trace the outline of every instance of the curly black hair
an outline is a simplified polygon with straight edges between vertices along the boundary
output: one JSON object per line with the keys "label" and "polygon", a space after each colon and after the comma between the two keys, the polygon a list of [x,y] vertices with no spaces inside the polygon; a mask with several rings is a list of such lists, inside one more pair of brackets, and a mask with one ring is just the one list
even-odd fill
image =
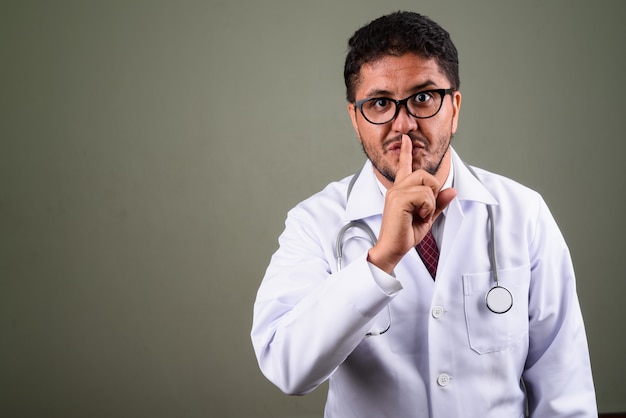
{"label": "curly black hair", "polygon": [[457,50],[450,37],[449,33],[436,23],[427,17],[413,12],[405,12],[399,11],[376,19],[356,31],[347,44],[349,48],[344,67],[344,77],[346,88],[346,97],[349,102],[355,102],[355,91],[361,68],[364,64],[372,62],[389,55],[400,56],[406,53],[414,53],[425,58],[434,58],[450,82],[453,89],[458,90],[460,83],[458,65],[458,55]]}

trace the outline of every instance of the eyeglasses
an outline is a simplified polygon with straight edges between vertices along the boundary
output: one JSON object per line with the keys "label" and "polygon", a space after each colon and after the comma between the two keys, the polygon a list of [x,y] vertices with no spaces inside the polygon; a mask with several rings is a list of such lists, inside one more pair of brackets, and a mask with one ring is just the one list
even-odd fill
{"label": "eyeglasses", "polygon": [[446,95],[454,92],[454,89],[449,89],[437,89],[422,91],[414,94],[402,100],[396,100],[384,97],[363,99],[355,102],[355,106],[362,114],[367,121],[373,124],[379,125],[388,123],[395,119],[399,113],[401,105],[404,105],[410,115],[416,118],[424,119],[434,117],[442,107],[443,99]]}

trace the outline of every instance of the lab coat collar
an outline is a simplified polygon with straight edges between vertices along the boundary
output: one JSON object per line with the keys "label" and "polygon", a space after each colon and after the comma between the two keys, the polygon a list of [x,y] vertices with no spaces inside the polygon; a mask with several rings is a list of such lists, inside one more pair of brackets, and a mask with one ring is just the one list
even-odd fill
{"label": "lab coat collar", "polygon": [[[470,201],[487,204],[488,205],[496,205],[499,203],[496,199],[487,189],[481,181],[476,178],[452,147],[450,146],[452,163],[454,166],[455,174],[453,182],[453,186],[457,192],[457,199],[460,201]],[[479,172],[483,170],[475,168],[475,171]]]}
{"label": "lab coat collar", "polygon": [[368,159],[361,170],[354,175],[358,176],[350,192],[347,203],[346,210],[346,221],[350,221],[360,219],[365,219],[369,217],[382,214],[384,203],[384,197],[377,183],[373,166],[370,160]]}
{"label": "lab coat collar", "polygon": [[[367,160],[360,172],[350,192],[346,208],[346,221],[361,219],[365,219],[372,216],[382,215],[384,205],[384,197],[378,186],[371,161]],[[485,187],[470,171],[452,147],[450,147],[452,164],[454,165],[454,178],[453,183],[457,193],[456,199],[460,201],[472,201],[487,204],[497,204],[497,201]]]}

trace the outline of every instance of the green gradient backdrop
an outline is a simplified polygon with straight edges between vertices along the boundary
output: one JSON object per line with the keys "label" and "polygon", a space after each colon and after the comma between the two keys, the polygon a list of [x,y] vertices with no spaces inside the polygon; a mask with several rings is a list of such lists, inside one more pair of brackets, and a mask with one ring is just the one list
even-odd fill
{"label": "green gradient backdrop", "polygon": [[129,1],[3,1],[0,10],[0,416],[10,417],[320,417],[325,395],[324,388],[302,398],[282,396],[258,371],[249,338],[253,300],[288,209],[329,182],[355,172],[364,160],[346,114],[342,70],[347,38],[359,26],[384,13],[406,8],[429,15],[450,31],[460,51],[463,103],[456,148],[468,162],[505,174],[543,193],[570,245],[577,273],[581,302],[587,325],[601,411],[626,410],[626,350],[623,258],[626,214],[623,122],[626,63],[624,51],[626,2],[616,1],[314,1]]}

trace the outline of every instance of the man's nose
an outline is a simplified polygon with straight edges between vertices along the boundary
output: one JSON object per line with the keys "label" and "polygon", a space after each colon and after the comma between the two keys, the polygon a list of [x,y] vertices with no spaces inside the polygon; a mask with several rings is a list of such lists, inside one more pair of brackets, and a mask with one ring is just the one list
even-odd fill
{"label": "man's nose", "polygon": [[396,117],[392,122],[392,128],[397,131],[401,133],[408,133],[406,132],[417,130],[418,126],[417,118],[413,117],[408,111],[408,108],[406,107],[406,103],[402,103],[399,107],[398,113]]}

